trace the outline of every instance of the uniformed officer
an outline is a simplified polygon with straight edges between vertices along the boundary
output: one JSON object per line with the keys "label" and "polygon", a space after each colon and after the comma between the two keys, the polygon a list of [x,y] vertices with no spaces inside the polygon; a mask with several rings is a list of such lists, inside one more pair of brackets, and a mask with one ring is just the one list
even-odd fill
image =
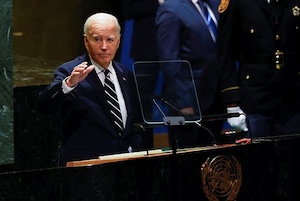
{"label": "uniformed officer", "polygon": [[247,114],[228,119],[228,123],[238,130],[251,131],[247,133],[252,137],[260,137],[274,135],[279,135],[300,133],[300,18],[300,0],[279,0],[272,2],[265,0],[221,0],[219,8],[220,17],[219,26],[218,47],[221,81],[221,87],[224,103],[226,104],[228,113],[243,113]]}

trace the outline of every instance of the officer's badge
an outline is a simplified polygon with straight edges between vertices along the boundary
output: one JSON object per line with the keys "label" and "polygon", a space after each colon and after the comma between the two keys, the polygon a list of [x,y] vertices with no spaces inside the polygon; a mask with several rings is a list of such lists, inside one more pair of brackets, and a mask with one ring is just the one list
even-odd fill
{"label": "officer's badge", "polygon": [[298,6],[294,6],[292,9],[292,12],[293,16],[300,16],[300,8]]}
{"label": "officer's badge", "polygon": [[218,12],[221,13],[223,13],[227,8],[229,4],[229,0],[221,0],[220,4],[218,8]]}

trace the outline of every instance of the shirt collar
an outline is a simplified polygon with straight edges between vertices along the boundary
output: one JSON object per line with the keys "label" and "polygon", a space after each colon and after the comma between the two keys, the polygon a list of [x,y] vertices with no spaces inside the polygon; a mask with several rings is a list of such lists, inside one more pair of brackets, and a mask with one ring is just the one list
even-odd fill
{"label": "shirt collar", "polygon": [[[95,69],[97,74],[102,73],[100,72],[104,72],[105,68],[104,68],[98,64],[91,58],[90,59],[92,64],[96,67]],[[112,61],[111,61],[107,69],[109,70],[111,74],[115,74],[115,71],[112,65]]]}

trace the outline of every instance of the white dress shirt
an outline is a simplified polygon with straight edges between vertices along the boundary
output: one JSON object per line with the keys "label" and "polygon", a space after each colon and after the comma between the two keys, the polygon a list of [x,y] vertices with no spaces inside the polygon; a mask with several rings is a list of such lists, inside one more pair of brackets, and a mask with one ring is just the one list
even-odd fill
{"label": "white dress shirt", "polygon": [[[112,65],[112,63],[111,61],[108,68],[107,68],[110,72],[110,77],[113,82],[115,86],[116,93],[117,95],[120,108],[122,116],[123,123],[124,129],[126,124],[127,118],[127,109],[125,103],[125,102],[117,77],[115,70]],[[103,86],[104,86],[104,81],[105,77],[104,72],[105,69],[97,64],[91,59],[91,63],[95,66],[95,70]],[[77,86],[72,87],[68,87],[66,84],[66,80],[68,77],[62,81],[62,87],[63,93],[68,93],[73,90]]]}

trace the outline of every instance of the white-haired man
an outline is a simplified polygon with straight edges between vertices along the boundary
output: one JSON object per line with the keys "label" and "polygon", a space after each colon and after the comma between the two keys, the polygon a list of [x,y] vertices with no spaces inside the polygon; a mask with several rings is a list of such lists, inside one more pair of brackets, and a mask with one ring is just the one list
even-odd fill
{"label": "white-haired man", "polygon": [[[83,55],[63,64],[56,69],[54,75],[54,81],[45,89],[39,93],[38,105],[39,110],[47,113],[54,112],[60,112],[62,131],[62,138],[59,161],[61,166],[63,166],[70,161],[96,158],[101,155],[126,152],[142,147],[142,137],[138,134],[134,135],[133,130],[134,124],[140,116],[139,112],[137,95],[132,72],[128,68],[114,60],[115,55],[119,47],[120,41],[120,33],[121,29],[118,21],[116,17],[110,14],[104,13],[96,13],[88,18],[84,25],[84,42],[87,52]],[[112,81],[114,85],[117,102],[119,106],[119,110],[114,110],[110,108],[111,102],[107,97],[105,70],[109,70],[110,81]],[[120,113],[119,120],[115,120],[116,113]]]}

